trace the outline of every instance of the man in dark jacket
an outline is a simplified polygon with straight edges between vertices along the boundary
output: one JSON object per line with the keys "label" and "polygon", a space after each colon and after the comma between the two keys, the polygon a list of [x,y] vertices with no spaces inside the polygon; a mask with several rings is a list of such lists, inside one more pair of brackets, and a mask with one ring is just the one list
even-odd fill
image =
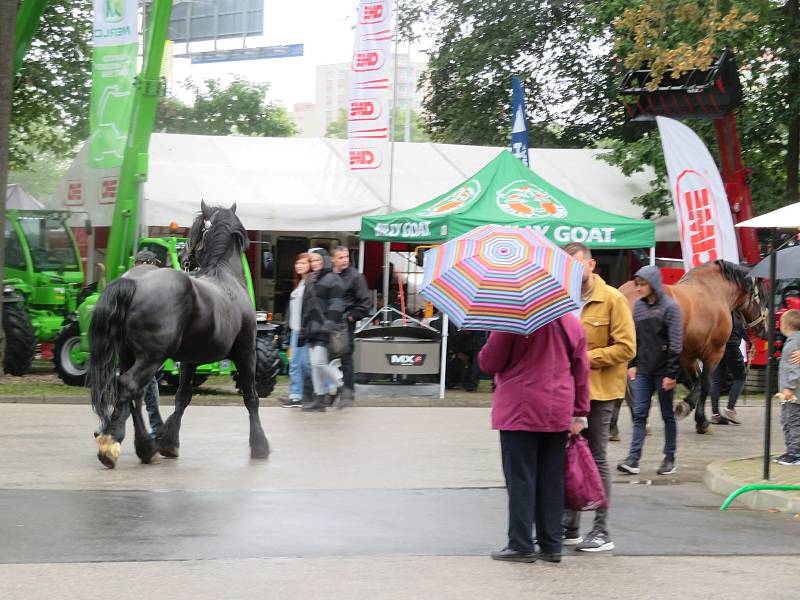
{"label": "man in dark jacket", "polygon": [[364,276],[350,265],[349,249],[343,246],[338,246],[333,251],[331,257],[334,272],[340,275],[344,287],[345,321],[348,325],[350,340],[349,351],[341,356],[343,383],[342,391],[336,402],[337,408],[344,408],[351,405],[354,400],[354,371],[353,367],[354,333],[355,323],[370,315],[371,302],[369,296],[369,291]]}
{"label": "man in dark jacket", "polygon": [[636,474],[640,473],[639,462],[645,438],[645,429],[650,409],[653,391],[657,391],[665,427],[664,459],[656,472],[662,476],[675,473],[675,459],[677,430],[673,404],[674,391],[680,367],[679,360],[683,342],[683,325],[680,307],[663,289],[661,270],[654,266],[640,268],[635,275],[636,288],[642,297],[635,302],[633,315],[636,329],[637,354],[629,364],[628,378],[634,381],[634,426],[633,437],[628,457],[617,465],[618,470],[627,474]]}

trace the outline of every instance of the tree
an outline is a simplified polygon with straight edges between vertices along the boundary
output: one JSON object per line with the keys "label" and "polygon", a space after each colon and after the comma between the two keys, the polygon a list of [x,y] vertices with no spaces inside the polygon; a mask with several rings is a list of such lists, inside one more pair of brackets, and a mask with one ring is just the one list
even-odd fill
{"label": "tree", "polygon": [[229,85],[224,85],[217,79],[206,79],[201,86],[189,80],[183,86],[195,94],[194,103],[190,106],[173,97],[165,97],[160,100],[155,129],[162,132],[210,135],[231,135],[285,137],[293,135],[296,129],[287,112],[280,104],[266,101],[266,96],[269,86],[265,83],[254,83],[237,76]]}
{"label": "tree", "polygon": [[25,170],[34,162],[39,151],[44,149],[61,158],[69,156],[88,136],[89,99],[91,87],[92,0],[63,0],[48,4],[42,17],[30,50],[26,56],[16,82],[13,100],[10,159],[12,169]]}
{"label": "tree", "polygon": [[[330,123],[326,130],[325,137],[331,138],[348,139],[347,115],[345,110],[341,108],[338,118]],[[412,110],[410,114],[410,142],[425,142],[431,140],[424,128],[424,122],[420,114]],[[406,109],[394,109],[393,113],[393,129],[395,141],[404,141],[407,113]]]}
{"label": "tree", "polygon": [[[746,103],[737,113],[744,162],[752,171],[752,192],[757,210],[764,210],[797,198],[800,151],[800,0],[624,0],[584,1],[508,0],[500,3],[477,0],[402,0],[400,34],[409,39],[421,34],[433,39],[428,72],[429,91],[425,103],[425,124],[433,139],[450,143],[508,145],[510,125],[510,77],[519,74],[525,90],[532,146],[609,147],[608,160],[630,173],[654,165],[656,172],[653,191],[637,200],[647,214],[664,213],[672,202],[664,186],[665,167],[654,124],[628,122],[616,90],[627,67],[649,63],[658,69],[708,65],[712,55],[726,46],[733,48],[740,66]],[[714,153],[717,143],[709,122],[689,122]]]}

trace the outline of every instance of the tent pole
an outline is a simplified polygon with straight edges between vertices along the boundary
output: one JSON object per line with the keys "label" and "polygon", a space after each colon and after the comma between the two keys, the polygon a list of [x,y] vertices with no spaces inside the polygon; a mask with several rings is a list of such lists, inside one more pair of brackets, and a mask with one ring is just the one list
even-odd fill
{"label": "tent pole", "polygon": [[382,280],[383,294],[383,307],[389,306],[389,289],[390,283],[389,270],[390,260],[389,256],[390,252],[390,242],[383,242],[383,276]]}
{"label": "tent pole", "polygon": [[363,274],[364,268],[364,258],[365,242],[362,240],[359,241],[359,246],[358,269],[359,273]]}
{"label": "tent pole", "polygon": [[766,371],[765,398],[765,413],[763,471],[763,480],[770,480],[771,427],[772,397],[774,392],[772,388],[772,374],[774,373],[776,360],[774,356],[775,348],[775,310],[776,262],[777,230],[772,227],[770,235],[770,283],[768,309],[768,353]]}
{"label": "tent pole", "polygon": [[442,328],[440,370],[439,399],[444,399],[445,395],[446,367],[446,362],[448,341],[449,319],[447,313],[442,313],[443,317],[442,324]]}
{"label": "tent pole", "polygon": [[651,247],[650,250],[649,255],[650,265],[653,266],[656,264],[656,251],[655,247]]}

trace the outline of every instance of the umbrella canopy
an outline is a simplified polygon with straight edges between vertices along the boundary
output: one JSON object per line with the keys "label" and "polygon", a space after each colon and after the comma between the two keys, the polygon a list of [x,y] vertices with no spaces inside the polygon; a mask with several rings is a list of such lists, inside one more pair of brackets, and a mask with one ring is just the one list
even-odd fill
{"label": "umbrella canopy", "polygon": [[[776,263],[776,279],[783,279],[800,278],[800,245],[787,247],[779,251],[775,254]],[[766,278],[770,278],[770,255],[758,263],[750,272],[750,276],[755,277]]]}
{"label": "umbrella canopy", "polygon": [[753,228],[765,228],[788,229],[800,228],[800,202],[788,205],[770,212],[736,224],[736,227]]}
{"label": "umbrella canopy", "polygon": [[580,307],[583,265],[533,229],[485,225],[426,252],[423,279],[420,293],[451,318],[458,328],[507,331],[519,334],[528,334],[559,317]]}

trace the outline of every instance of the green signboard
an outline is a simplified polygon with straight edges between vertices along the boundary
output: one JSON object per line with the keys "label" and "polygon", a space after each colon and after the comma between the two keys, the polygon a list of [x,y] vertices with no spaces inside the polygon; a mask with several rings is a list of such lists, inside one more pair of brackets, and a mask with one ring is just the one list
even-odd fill
{"label": "green signboard", "polygon": [[655,245],[655,225],[650,221],[633,219],[609,213],[577,200],[549,183],[529,169],[509,152],[503,150],[497,157],[470,178],[446,193],[415,208],[386,215],[362,217],[361,240],[421,243],[436,242],[454,238],[480,225],[491,224],[530,227],[537,230],[557,244],[562,246],[571,242],[581,242],[592,248],[649,248]]}
{"label": "green signboard", "polygon": [[138,0],[94,0],[94,44],[92,68],[92,85],[90,114],[89,163],[91,167],[104,169],[117,167],[121,165],[129,127],[134,77],[136,73],[138,43],[137,16]]}

